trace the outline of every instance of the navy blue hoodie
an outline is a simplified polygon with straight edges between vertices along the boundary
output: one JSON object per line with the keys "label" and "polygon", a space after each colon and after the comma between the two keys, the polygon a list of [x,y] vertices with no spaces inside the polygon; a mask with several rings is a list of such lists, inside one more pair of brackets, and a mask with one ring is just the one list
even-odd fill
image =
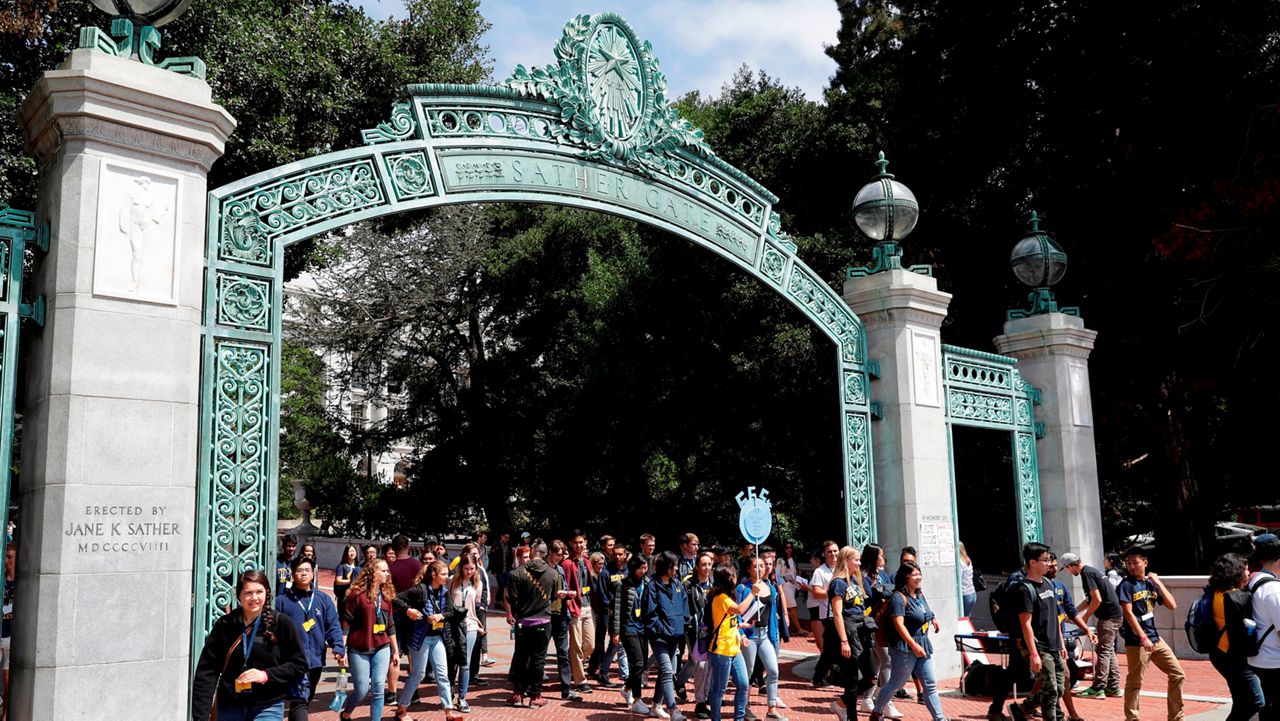
{"label": "navy blue hoodie", "polygon": [[652,638],[683,636],[688,615],[688,598],[682,582],[674,579],[666,583],[655,577],[646,586],[643,601],[643,613],[646,635]]}

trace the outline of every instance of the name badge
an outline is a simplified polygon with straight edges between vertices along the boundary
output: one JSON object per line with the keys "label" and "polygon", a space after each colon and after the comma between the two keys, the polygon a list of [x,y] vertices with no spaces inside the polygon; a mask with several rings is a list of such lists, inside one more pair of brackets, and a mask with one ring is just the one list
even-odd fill
{"label": "name badge", "polygon": [[243,693],[249,691],[251,687],[251,683],[245,682],[241,682],[237,680],[234,684],[235,693]]}
{"label": "name badge", "polygon": [[431,625],[433,630],[439,630],[443,628],[445,623],[441,622],[436,622]]}
{"label": "name badge", "polygon": [[1140,621],[1148,621],[1154,618],[1154,612],[1148,612],[1140,617]]}
{"label": "name badge", "polygon": [[636,618],[640,618],[641,616],[641,609],[638,608],[634,610],[634,614]]}
{"label": "name badge", "polygon": [[386,624],[376,623],[373,626],[373,634],[384,634],[386,631]]}
{"label": "name badge", "polygon": [[1047,590],[1039,593],[1039,598],[1043,599],[1047,599],[1051,598],[1055,596],[1054,590]]}
{"label": "name badge", "polygon": [[304,632],[308,632],[315,627],[316,623],[315,619],[307,619],[302,625],[302,629]]}

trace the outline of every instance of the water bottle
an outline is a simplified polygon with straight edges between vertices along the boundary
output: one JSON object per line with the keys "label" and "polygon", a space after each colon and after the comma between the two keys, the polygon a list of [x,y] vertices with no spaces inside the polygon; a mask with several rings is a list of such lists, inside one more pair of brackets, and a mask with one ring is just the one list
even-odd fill
{"label": "water bottle", "polygon": [[345,667],[340,667],[339,673],[337,677],[335,693],[329,709],[336,712],[343,711],[347,698],[350,685],[350,677]]}
{"label": "water bottle", "polygon": [[515,631],[515,625],[511,625],[509,628],[509,638],[514,642],[516,634]]}

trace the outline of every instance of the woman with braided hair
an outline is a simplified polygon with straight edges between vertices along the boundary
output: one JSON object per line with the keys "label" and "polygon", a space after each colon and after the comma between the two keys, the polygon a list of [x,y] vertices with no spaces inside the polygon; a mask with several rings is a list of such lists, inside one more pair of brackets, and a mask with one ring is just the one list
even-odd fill
{"label": "woman with braided hair", "polygon": [[207,638],[196,667],[192,689],[192,721],[282,721],[286,696],[307,670],[307,661],[297,630],[289,618],[276,613],[270,603],[270,581],[262,571],[253,570],[244,572],[237,581],[236,592],[240,605],[216,621]]}

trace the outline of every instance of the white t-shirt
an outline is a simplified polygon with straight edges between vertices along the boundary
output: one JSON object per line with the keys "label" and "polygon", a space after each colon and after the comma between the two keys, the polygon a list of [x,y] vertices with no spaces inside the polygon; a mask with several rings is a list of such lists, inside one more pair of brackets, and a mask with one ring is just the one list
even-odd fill
{"label": "white t-shirt", "polygon": [[1280,669],[1280,581],[1272,581],[1259,586],[1258,582],[1268,577],[1266,573],[1259,573],[1250,579],[1249,588],[1254,589],[1252,597],[1253,618],[1257,625],[1257,633],[1262,634],[1270,628],[1276,628],[1267,637],[1260,649],[1259,654],[1248,659],[1248,664],[1253,667],[1267,669]]}
{"label": "white t-shirt", "polygon": [[[826,563],[814,570],[810,580],[810,587],[820,587],[826,590],[833,576],[833,570]],[[810,618],[825,619],[829,612],[828,601],[824,599],[816,599],[811,591],[808,595],[806,604],[810,611]]]}
{"label": "white t-shirt", "polygon": [[976,589],[974,585],[973,567],[971,563],[967,564],[961,560],[961,591],[962,595],[976,595]]}

